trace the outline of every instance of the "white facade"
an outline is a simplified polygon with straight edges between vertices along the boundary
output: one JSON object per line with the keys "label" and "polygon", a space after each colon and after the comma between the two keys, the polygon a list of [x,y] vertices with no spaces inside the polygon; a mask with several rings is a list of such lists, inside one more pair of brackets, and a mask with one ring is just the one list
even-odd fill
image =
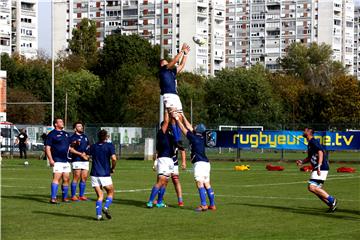
{"label": "white facade", "polygon": [[[128,35],[133,34],[138,34],[147,39],[153,44],[161,44],[163,48],[168,52],[170,56],[174,56],[179,50],[180,46],[183,42],[190,44],[192,50],[186,66],[186,70],[205,74],[213,74],[225,66],[225,1],[221,0],[195,0],[191,1],[175,0],[144,0],[140,1],[130,0],[123,1],[117,0],[70,0],[66,2],[59,0],[55,2],[55,51],[67,50],[68,46],[68,41],[71,37],[72,30],[77,27],[82,18],[88,18],[96,22],[98,47],[102,47],[104,43],[104,37],[115,32]],[[197,34],[199,34],[208,40],[208,45],[201,47],[196,46],[193,42],[192,37]]]}
{"label": "white facade", "polygon": [[358,80],[360,80],[360,51],[360,27],[360,10],[358,7],[354,12],[354,72],[354,76],[357,77]]}
{"label": "white facade", "polygon": [[286,49],[292,42],[300,42],[306,44],[313,42],[323,43],[324,42],[332,46],[334,53],[334,59],[342,62],[351,73],[353,66],[353,27],[354,5],[353,1],[343,0],[304,0],[292,1],[286,0],[282,1],[270,0],[227,0],[227,7],[226,67],[245,66],[249,66],[253,64],[259,63],[263,64],[266,68],[275,70],[280,68],[276,60],[286,54]]}
{"label": "white facade", "polygon": [[[0,42],[1,53],[5,52],[9,54],[16,52],[28,58],[32,58],[37,56],[38,42],[38,4],[36,0],[14,0],[10,1],[6,0],[0,0],[0,26],[1,44]],[[10,32],[10,38],[9,35],[9,30]]]}

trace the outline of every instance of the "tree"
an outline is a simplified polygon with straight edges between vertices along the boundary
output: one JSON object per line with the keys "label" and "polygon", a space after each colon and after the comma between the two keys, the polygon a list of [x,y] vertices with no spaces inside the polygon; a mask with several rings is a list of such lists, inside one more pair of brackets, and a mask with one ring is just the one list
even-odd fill
{"label": "tree", "polygon": [[102,109],[97,109],[93,107],[98,100],[98,96],[102,94],[100,88],[101,90],[101,82],[98,76],[93,74],[87,70],[81,70],[77,72],[65,71],[56,73],[55,103],[56,115],[64,117],[65,113],[65,98],[66,92],[68,95],[68,102],[67,111],[68,115],[67,122],[73,122],[78,120],[82,120],[86,122],[93,122],[101,118],[101,113]]}
{"label": "tree", "polygon": [[177,76],[178,86],[178,91],[182,102],[184,113],[190,121],[190,110],[191,102],[192,100],[193,112],[193,123],[207,122],[208,118],[207,111],[207,107],[205,103],[205,88],[206,78],[201,75],[196,74],[188,72],[183,72]]}
{"label": "tree", "polygon": [[331,46],[324,43],[319,45],[314,42],[308,46],[304,44],[300,43],[295,43],[291,44],[288,48],[287,53],[283,58],[279,59],[279,63],[284,71],[288,74],[292,75],[298,78],[303,79],[306,83],[316,87],[326,87],[331,85],[331,79],[335,76],[339,74],[345,74],[346,72],[345,68],[343,67],[341,63],[332,60],[332,50]]}
{"label": "tree", "polygon": [[86,59],[90,58],[94,56],[97,50],[96,35],[96,22],[92,20],[86,19],[88,18],[83,18],[79,24],[79,28],[74,28],[72,32],[72,37],[70,41],[69,42],[69,48],[73,54],[85,57]]}
{"label": "tree", "polygon": [[261,65],[257,65],[248,70],[243,68],[227,69],[222,70],[214,77],[209,79],[206,84],[206,94],[205,101],[208,107],[209,118],[209,122],[213,122],[219,124],[254,124],[277,123],[282,122],[282,107],[280,101],[274,97],[270,84],[266,78],[266,71]]}
{"label": "tree", "polygon": [[[46,109],[45,105],[8,105],[7,112],[8,120],[15,123],[22,124],[40,124],[45,122],[46,113]],[[7,102],[38,102],[39,100],[32,94],[28,91],[23,89],[17,88],[8,88]]]}
{"label": "tree", "polygon": [[341,75],[334,78],[333,83],[333,90],[329,94],[329,103],[326,110],[327,114],[328,121],[333,124],[345,124],[349,126],[360,123],[360,88],[359,83],[353,76],[347,76]]}

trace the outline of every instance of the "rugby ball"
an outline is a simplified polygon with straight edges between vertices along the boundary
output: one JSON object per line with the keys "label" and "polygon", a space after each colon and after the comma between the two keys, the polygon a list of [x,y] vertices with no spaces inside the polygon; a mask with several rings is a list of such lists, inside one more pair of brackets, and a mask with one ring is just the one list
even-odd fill
{"label": "rugby ball", "polygon": [[24,163],[25,166],[29,165],[29,163],[30,162],[26,161]]}
{"label": "rugby ball", "polygon": [[206,39],[200,36],[196,35],[194,37],[193,35],[193,40],[197,45],[201,46],[205,44],[206,44]]}

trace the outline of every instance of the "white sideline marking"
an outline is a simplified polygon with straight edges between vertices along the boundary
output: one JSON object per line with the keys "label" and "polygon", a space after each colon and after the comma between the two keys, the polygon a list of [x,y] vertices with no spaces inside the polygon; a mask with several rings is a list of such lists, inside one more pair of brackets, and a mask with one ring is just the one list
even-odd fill
{"label": "white sideline marking", "polygon": [[[150,191],[153,189],[131,189],[127,190],[116,190],[113,192],[118,193],[128,193],[139,192]],[[84,193],[88,195],[91,194],[97,194],[94,192],[86,192]]]}
{"label": "white sideline marking", "polygon": [[[319,199],[315,198],[302,198],[296,197],[298,198],[292,197],[283,197],[271,196],[267,196],[245,195],[241,196],[237,195],[230,195],[216,194],[215,192],[215,197],[222,197],[239,198],[243,198],[262,199],[268,199],[287,200],[300,200],[315,201],[319,201]],[[346,199],[339,199],[340,201],[355,202],[360,202],[360,200]],[[196,196],[198,196],[198,194],[195,194],[183,193],[183,195]]]}

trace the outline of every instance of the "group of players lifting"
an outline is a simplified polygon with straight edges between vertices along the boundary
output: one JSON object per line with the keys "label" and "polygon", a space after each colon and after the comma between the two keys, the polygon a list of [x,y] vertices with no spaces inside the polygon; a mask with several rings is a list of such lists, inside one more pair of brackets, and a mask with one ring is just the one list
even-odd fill
{"label": "group of players lifting", "polygon": [[[149,199],[145,206],[149,208],[162,208],[167,207],[163,200],[169,178],[173,180],[178,199],[178,203],[180,207],[184,206],[181,185],[179,179],[179,168],[178,153],[180,152],[182,163],[181,168],[186,170],[186,154],[182,142],[182,134],[188,139],[191,152],[190,156],[193,167],[194,177],[200,198],[200,204],[195,210],[199,212],[210,210],[216,210],[214,192],[210,184],[210,163],[205,153],[205,134],[206,128],[202,123],[193,127],[183,114],[181,102],[177,92],[177,84],[176,75],[184,69],[190,48],[187,44],[183,44],[180,52],[169,62],[165,59],[159,60],[159,69],[160,88],[165,108],[163,121],[157,134],[156,148],[157,154],[153,168],[157,173],[157,180],[151,191]],[[47,135],[45,151],[50,164],[53,168],[53,178],[51,186],[51,203],[57,203],[56,197],[59,183],[62,179],[62,198],[64,202],[87,200],[84,194],[89,168],[89,158],[92,158],[91,183],[97,195],[96,208],[96,219],[103,220],[102,212],[109,219],[111,219],[109,208],[113,200],[114,192],[111,176],[115,172],[116,158],[114,145],[108,141],[108,133],[102,129],[98,134],[98,140],[96,144],[90,145],[87,137],[84,133],[84,127],[81,122],[77,122],[73,125],[75,133],[71,136],[63,130],[64,124],[61,119],[54,119],[54,129]],[[314,137],[314,130],[307,127],[304,131],[304,136],[308,141],[308,155],[307,159],[297,161],[298,166],[309,161],[313,167],[308,185],[308,189],[323,201],[329,208],[330,213],[336,210],[337,200],[326,192],[322,187],[329,171],[329,166],[325,150],[321,144]],[[68,192],[71,167],[70,162],[72,162],[73,174],[73,179],[71,183],[71,199],[68,198]],[[76,188],[79,181],[79,197],[76,196]],[[108,193],[103,207],[104,196],[103,189]],[[208,205],[206,195],[210,201]]]}

